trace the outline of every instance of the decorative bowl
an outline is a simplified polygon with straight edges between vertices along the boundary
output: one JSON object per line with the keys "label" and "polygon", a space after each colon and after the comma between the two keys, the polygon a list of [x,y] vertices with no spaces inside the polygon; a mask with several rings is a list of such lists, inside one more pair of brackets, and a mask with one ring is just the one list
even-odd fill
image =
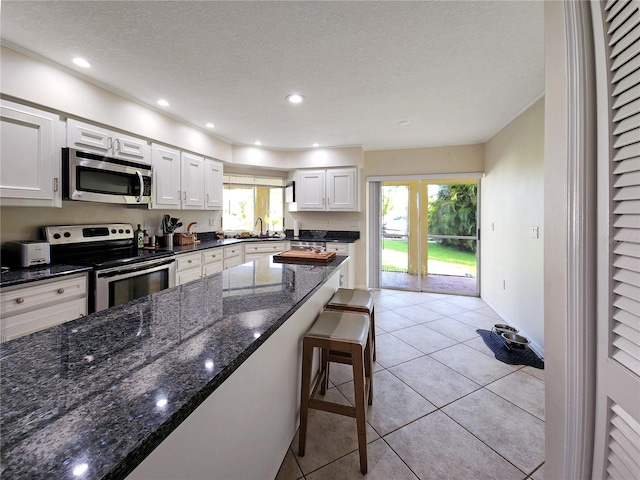
{"label": "decorative bowl", "polygon": [[327,231],[313,230],[310,231],[310,232],[313,238],[320,239],[325,237],[327,233]]}

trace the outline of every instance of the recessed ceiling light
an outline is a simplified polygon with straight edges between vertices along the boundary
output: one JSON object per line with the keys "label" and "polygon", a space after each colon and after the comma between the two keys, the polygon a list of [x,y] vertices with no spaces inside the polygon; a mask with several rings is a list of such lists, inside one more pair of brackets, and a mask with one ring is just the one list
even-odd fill
{"label": "recessed ceiling light", "polygon": [[210,128],[214,128],[216,126],[212,123],[208,123],[207,122],[206,127]]}
{"label": "recessed ceiling light", "polygon": [[169,102],[163,99],[159,99],[157,102],[158,105],[165,107],[169,106]]}
{"label": "recessed ceiling light", "polygon": [[291,94],[286,97],[289,102],[292,103],[296,103],[294,104],[301,103],[303,100],[303,96],[299,94]]}
{"label": "recessed ceiling light", "polygon": [[312,145],[313,147],[317,147],[320,145],[317,143],[313,143]]}
{"label": "recessed ceiling light", "polygon": [[255,141],[254,144],[258,146],[262,145],[261,141]]}
{"label": "recessed ceiling light", "polygon": [[91,64],[86,60],[82,58],[78,57],[72,59],[73,63],[81,67],[86,68],[92,67],[91,66]]}

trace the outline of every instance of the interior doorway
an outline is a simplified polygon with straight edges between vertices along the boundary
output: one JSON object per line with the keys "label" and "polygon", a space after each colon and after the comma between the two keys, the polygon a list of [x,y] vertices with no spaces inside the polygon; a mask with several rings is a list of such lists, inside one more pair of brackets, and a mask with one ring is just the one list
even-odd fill
{"label": "interior doorway", "polygon": [[381,230],[380,287],[440,293],[479,295],[478,222],[478,179],[408,179],[404,180],[387,180],[381,182]]}

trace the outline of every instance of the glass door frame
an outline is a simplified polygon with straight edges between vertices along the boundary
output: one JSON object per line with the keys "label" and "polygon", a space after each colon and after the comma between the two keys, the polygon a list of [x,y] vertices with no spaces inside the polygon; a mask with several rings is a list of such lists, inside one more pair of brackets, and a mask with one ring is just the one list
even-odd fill
{"label": "glass door frame", "polygon": [[[383,182],[388,181],[398,182],[415,180],[426,181],[430,184],[435,184],[439,181],[449,184],[464,184],[473,183],[477,185],[476,200],[476,236],[440,235],[426,235],[427,238],[456,238],[476,241],[476,287],[474,293],[466,293],[450,292],[454,294],[480,296],[481,290],[481,254],[481,237],[480,233],[481,215],[481,178],[485,175],[481,172],[473,172],[471,173],[426,175],[384,176],[375,176],[367,177],[367,182],[372,182],[371,187],[377,190],[377,199],[380,204],[374,208],[369,209],[370,214],[368,220],[370,225],[369,232],[371,236],[376,231],[379,237],[374,241],[367,241],[376,251],[377,261],[369,261],[370,272],[369,277],[370,288],[396,288],[404,290],[417,291],[413,289],[407,289],[395,287],[386,287],[381,285],[383,240],[382,233],[382,211],[381,204],[383,200],[382,190]],[[417,276],[418,284],[418,291],[424,292],[443,293],[440,291],[427,290],[423,288],[422,262],[424,253],[422,248],[418,248],[418,266]],[[419,181],[418,210],[417,228],[421,238],[423,235],[423,216],[420,212],[421,208],[423,183]],[[455,183],[456,178],[460,181]]]}

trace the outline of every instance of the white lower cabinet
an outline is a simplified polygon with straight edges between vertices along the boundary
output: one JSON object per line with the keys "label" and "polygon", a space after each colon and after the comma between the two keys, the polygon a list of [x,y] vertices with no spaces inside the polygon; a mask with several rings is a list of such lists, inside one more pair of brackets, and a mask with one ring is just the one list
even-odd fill
{"label": "white lower cabinet", "polygon": [[286,250],[286,242],[278,242],[268,241],[264,242],[248,243],[244,245],[244,261],[247,262],[255,260],[270,255],[276,254]]}
{"label": "white lower cabinet", "polygon": [[195,280],[200,279],[202,275],[201,270],[202,260],[201,252],[194,252],[192,253],[176,255],[176,286]]}
{"label": "white lower cabinet", "polygon": [[355,258],[354,260],[355,247],[355,243],[338,243],[326,242],[326,250],[330,252],[336,252],[336,255],[346,255],[350,257],[346,264],[342,266],[340,274],[341,275],[340,286],[344,288],[354,288],[355,280]]}
{"label": "white lower cabinet", "polygon": [[0,338],[2,342],[10,340],[54,326],[87,315],[87,274],[83,273],[55,279],[37,281],[24,285],[4,288],[0,293],[1,316],[0,325]]}
{"label": "white lower cabinet", "polygon": [[212,248],[214,249],[209,249],[202,252],[202,276],[205,277],[213,274],[222,271],[224,266],[223,261],[223,249],[219,248]]}
{"label": "white lower cabinet", "polygon": [[236,245],[224,247],[224,268],[225,270],[241,264],[245,263],[243,245],[241,244],[236,244]]}

